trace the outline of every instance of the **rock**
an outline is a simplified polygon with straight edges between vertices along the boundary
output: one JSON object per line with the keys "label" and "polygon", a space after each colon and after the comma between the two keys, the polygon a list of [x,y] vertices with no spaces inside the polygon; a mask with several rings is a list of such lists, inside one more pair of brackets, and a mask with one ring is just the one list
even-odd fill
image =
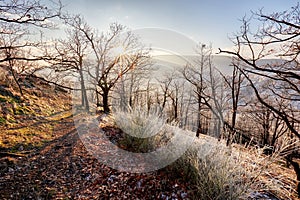
{"label": "rock", "polygon": [[8,172],[13,172],[15,170],[13,168],[9,167],[8,170]]}
{"label": "rock", "polygon": [[24,146],[22,144],[18,149],[19,151],[23,151],[24,150]]}

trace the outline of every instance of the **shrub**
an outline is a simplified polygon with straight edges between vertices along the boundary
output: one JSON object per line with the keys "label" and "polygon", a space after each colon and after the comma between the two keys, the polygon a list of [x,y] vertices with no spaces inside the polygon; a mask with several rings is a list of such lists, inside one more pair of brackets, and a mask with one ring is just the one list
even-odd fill
{"label": "shrub", "polygon": [[238,155],[231,152],[231,150],[222,143],[212,138],[201,138],[201,140],[197,140],[183,156],[174,163],[167,167],[168,173],[180,175],[183,180],[189,182],[192,188],[191,199],[208,199],[221,200],[228,199],[232,200],[236,199],[240,199],[248,194],[251,184],[254,184],[253,174],[245,169],[243,166],[243,162]]}
{"label": "shrub", "polygon": [[115,122],[118,128],[120,128],[125,134],[123,139],[118,143],[123,147],[128,150],[135,152],[149,152],[160,146],[162,142],[168,139],[164,120],[161,118],[154,112],[147,113],[147,112],[140,108],[132,109],[128,111],[115,111],[114,114]]}
{"label": "shrub", "polygon": [[138,109],[132,109],[127,112],[128,111],[116,111],[115,116],[115,121],[118,127],[120,128],[128,134],[134,137],[143,138],[147,138],[155,135],[161,130],[164,125],[165,124],[163,119],[159,117],[156,113],[151,112],[147,113],[147,112],[140,108],[136,108]]}
{"label": "shrub", "polygon": [[195,160],[192,159],[192,164],[196,169],[197,173],[196,178],[196,190],[195,195],[201,199],[238,199],[245,193],[250,176],[241,166],[239,159],[235,158],[235,159],[231,156],[228,148],[224,146],[217,142],[213,143],[211,142],[205,142],[199,146],[197,150],[197,155]]}

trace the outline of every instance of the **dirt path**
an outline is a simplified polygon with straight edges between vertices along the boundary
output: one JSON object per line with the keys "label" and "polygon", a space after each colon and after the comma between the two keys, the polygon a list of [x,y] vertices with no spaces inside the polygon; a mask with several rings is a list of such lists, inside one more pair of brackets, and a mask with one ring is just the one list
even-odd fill
{"label": "dirt path", "polygon": [[168,198],[187,199],[185,190],[186,186],[178,182],[178,180],[169,180],[165,173],[159,172],[144,174],[134,174],[116,171],[102,164],[87,152],[77,133],[73,123],[72,118],[64,118],[56,126],[54,130],[57,139],[47,143],[45,146],[38,151],[30,154],[26,157],[18,158],[14,164],[7,166],[7,172],[0,174],[0,199],[164,199]]}

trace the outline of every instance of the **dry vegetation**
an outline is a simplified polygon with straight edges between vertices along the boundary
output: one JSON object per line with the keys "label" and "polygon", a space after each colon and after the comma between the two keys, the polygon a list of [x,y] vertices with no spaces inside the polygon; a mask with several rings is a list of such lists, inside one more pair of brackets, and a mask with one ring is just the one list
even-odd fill
{"label": "dry vegetation", "polygon": [[[250,198],[254,199],[266,197],[273,199],[297,199],[297,195],[295,190],[296,184],[296,176],[293,172],[293,169],[287,167],[282,153],[287,149],[294,145],[299,146],[299,142],[292,142],[287,137],[272,155],[268,156],[264,154],[265,147],[262,148],[249,146],[247,147],[233,143],[229,148],[224,140],[219,141],[215,138],[204,135],[200,135],[186,153],[180,157],[177,161],[164,169],[175,177],[189,183],[191,199],[245,199]],[[138,109],[138,111],[131,110],[125,116],[124,112],[116,112],[113,118],[109,117],[109,121],[116,121],[116,125],[126,132],[131,131],[137,133],[143,132],[151,128],[153,130],[160,126],[153,127],[157,123],[153,123],[150,127],[147,123],[143,127],[143,123],[136,124],[136,118],[145,122],[152,118],[153,114],[141,114],[142,110]],[[137,145],[133,149],[138,149],[143,152],[147,152],[148,148],[144,147],[158,147],[162,143],[167,143],[166,138],[162,138],[160,134],[157,134],[156,139],[149,139],[135,138],[128,135],[120,139],[120,143],[127,148],[131,149],[133,143]],[[164,135],[169,139],[175,134],[168,133]],[[159,121],[159,117],[155,116],[153,121]]]}
{"label": "dry vegetation", "polygon": [[1,132],[0,149],[3,151],[12,153],[18,151],[30,151],[32,148],[39,147],[45,142],[50,141],[54,138],[53,131],[54,125],[62,118],[67,117],[71,117],[71,112],[65,112],[71,108],[69,93],[68,95],[67,92],[58,91],[52,86],[34,77],[25,77],[24,75],[22,83],[26,89],[25,90],[24,96],[19,96],[15,85],[7,78],[2,79],[0,85],[0,107],[1,111],[0,116],[0,128]]}
{"label": "dry vegetation", "polygon": [[[156,172],[141,174],[130,174],[116,171],[100,163],[87,152],[74,129],[72,116],[69,110],[69,94],[55,91],[51,86],[39,83],[26,90],[24,98],[17,102],[12,100],[18,95],[14,90],[14,86],[6,87],[4,91],[8,91],[13,95],[2,94],[1,108],[12,108],[10,113],[1,112],[2,116],[6,121],[1,126],[1,150],[3,154],[2,158],[0,186],[5,190],[1,197],[5,199],[14,198],[43,198],[47,199],[58,198],[84,199],[92,197],[97,198],[124,199],[131,198],[149,199],[153,198],[164,199],[174,197],[181,199],[245,199],[251,196],[255,199],[260,195],[266,195],[276,197],[280,199],[296,199],[295,186],[295,176],[292,169],[286,167],[284,162],[275,154],[270,157],[263,155],[263,150],[258,148],[246,148],[240,145],[234,145],[230,148],[226,147],[225,142],[208,136],[202,135],[178,161]],[[146,152],[165,144],[174,134],[164,131],[148,140],[142,138],[133,140],[134,136],[128,136],[115,125],[119,124],[124,129],[134,130],[140,134],[149,129],[156,131],[161,130],[161,126],[164,122],[158,117],[154,115],[147,115],[140,111],[128,113],[124,112],[116,117],[109,115],[100,115],[100,125],[110,139],[116,141],[123,149]],[[25,113],[15,113],[17,107],[26,108]],[[47,97],[36,95],[39,90],[46,91]],[[126,116],[128,120],[117,123],[117,118]],[[8,113],[14,120],[10,122],[7,117]],[[146,123],[154,116],[154,123]],[[28,106],[27,102],[31,102]]]}

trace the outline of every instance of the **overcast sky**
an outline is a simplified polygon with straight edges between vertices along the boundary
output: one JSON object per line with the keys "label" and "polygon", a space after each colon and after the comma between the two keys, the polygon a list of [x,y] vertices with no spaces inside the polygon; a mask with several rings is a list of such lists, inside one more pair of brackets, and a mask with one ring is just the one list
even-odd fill
{"label": "overcast sky", "polygon": [[241,24],[240,20],[246,15],[250,16],[251,12],[263,8],[266,13],[286,10],[296,5],[298,1],[294,0],[204,0],[116,0],[62,0],[66,10],[71,13],[83,15],[88,23],[102,31],[107,31],[109,23],[118,22],[127,26],[131,29],[138,29],[148,27],[167,29],[175,31],[185,35],[197,42],[208,43],[212,43],[214,48],[228,48],[233,45],[227,37],[232,35],[233,33],[238,31]]}

